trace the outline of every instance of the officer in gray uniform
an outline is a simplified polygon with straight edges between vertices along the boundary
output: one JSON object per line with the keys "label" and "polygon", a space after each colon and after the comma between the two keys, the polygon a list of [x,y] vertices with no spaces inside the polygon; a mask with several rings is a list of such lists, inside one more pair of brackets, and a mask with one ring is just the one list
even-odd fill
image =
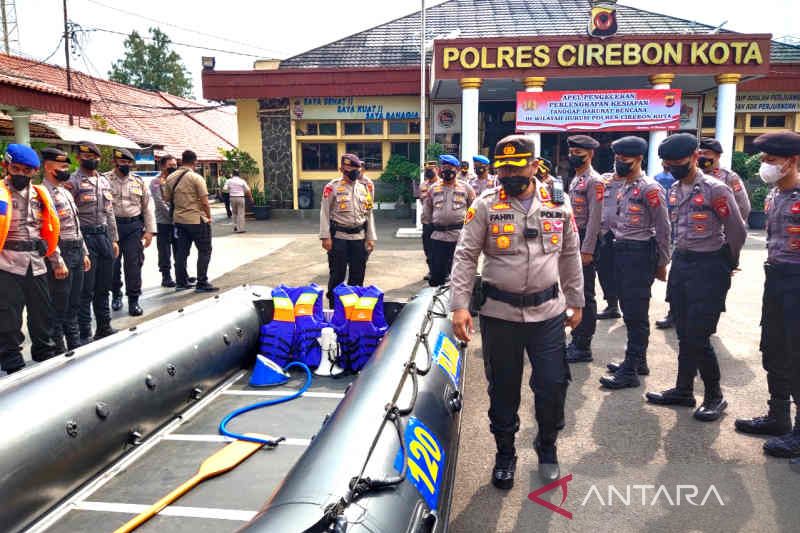
{"label": "officer in gray uniform", "polygon": [[81,234],[77,208],[73,196],[63,185],[70,178],[69,167],[69,156],[64,152],[51,146],[41,151],[43,166],[44,185],[51,196],[60,221],[59,249],[63,268],[48,262],[48,281],[54,314],[51,321],[57,354],[77,348],[81,345],[79,336],[78,317],[84,274],[91,266],[88,250]]}
{"label": "officer in gray uniform", "polygon": [[114,169],[104,174],[111,184],[113,196],[115,219],[118,230],[120,254],[114,261],[112,291],[112,310],[122,309],[122,268],[124,264],[126,294],[128,298],[128,313],[132,316],[138,316],[144,313],[139,303],[142,282],[141,269],[144,259],[144,249],[150,246],[153,236],[157,231],[153,206],[149,191],[141,177],[131,174],[132,168],[135,164],[135,158],[131,152],[124,148],[114,148],[113,153]]}
{"label": "officer in gray uniform", "polygon": [[613,172],[602,175],[605,186],[601,219],[600,240],[596,259],[598,278],[607,304],[605,309],[597,314],[597,319],[615,319],[621,317],[618,301],[617,279],[614,270],[614,258],[613,247],[614,235],[611,229],[611,222],[616,218],[616,198],[619,191],[625,183],[625,178],[618,176]]}
{"label": "officer in gray uniform", "polygon": [[615,366],[614,376],[600,378],[601,385],[611,389],[618,389],[639,386],[638,372],[648,372],[646,358],[650,330],[648,313],[651,294],[651,286],[655,278],[666,282],[666,267],[669,262],[670,246],[670,224],[663,188],[651,178],[645,175],[642,169],[643,158],[647,151],[647,143],[639,137],[628,136],[611,143],[615,156],[615,173],[626,179],[616,198],[617,209],[610,225],[614,235],[614,250],[615,272],[620,281],[617,287],[627,332],[627,343],[624,362]]}
{"label": "officer in gray uniform", "polygon": [[746,229],[731,189],[719,180],[704,174],[697,167],[698,153],[698,139],[687,132],[668,136],[659,146],[658,154],[677,181],[672,185],[669,194],[675,249],[667,287],[667,297],[674,319],[679,342],[678,371],[675,387],[658,393],[647,392],[648,402],[660,405],[681,405],[694,407],[693,383],[698,370],[704,383],[704,401],[694,414],[695,418],[702,421],[716,421],[727,406],[720,387],[720,368],[709,337],[715,333],[720,314],[725,308],[725,299],[731,284],[731,274],[738,263],[740,252],[746,238]]}
{"label": "officer in gray uniform", "polygon": [[82,141],[77,144],[77,155],[80,166],[65,185],[72,193],[77,205],[82,234],[86,243],[92,267],[85,273],[78,318],[81,342],[85,343],[89,342],[92,334],[91,320],[93,310],[96,324],[95,340],[108,336],[116,332],[111,326],[111,317],[109,305],[109,295],[112,281],[113,261],[119,254],[117,227],[114,216],[113,203],[113,194],[108,179],[97,172],[101,154],[97,146],[90,142]]}
{"label": "officer in gray uniform", "polygon": [[581,323],[573,330],[571,343],[567,347],[567,361],[571,363],[592,361],[591,341],[596,329],[596,318],[597,308],[595,296],[595,256],[598,246],[598,239],[600,230],[605,184],[599,173],[592,166],[594,152],[600,145],[595,139],[586,135],[575,135],[567,138],[570,165],[576,172],[571,184],[569,194],[575,221],[579,230],[581,245],[581,257],[583,268],[584,292],[585,304]]}
{"label": "officer in gray uniform", "polygon": [[431,253],[431,277],[428,283],[432,286],[443,285],[450,273],[454,253],[465,218],[467,210],[475,198],[475,193],[466,181],[455,178],[459,162],[453,155],[441,155],[440,160],[440,168],[439,175],[442,180],[432,186],[428,195],[424,201],[422,218],[431,221],[432,229],[430,249]]}
{"label": "officer in gray uniform", "polygon": [[[762,180],[773,187],[765,201],[765,210],[767,214],[767,260],[764,266],[766,277],[764,288],[761,323],[762,329],[760,346],[763,366],[766,371],[769,394],[769,409],[766,415],[749,419],[736,420],[736,429],[748,433],[775,436],[764,443],[764,450],[767,454],[779,457],[800,457],[800,174],[797,169],[800,158],[800,134],[786,131],[760,135],[754,142],[754,147],[762,152],[760,174]],[[794,400],[796,411],[793,431],[790,420],[790,399]]]}
{"label": "officer in gray uniform", "polygon": [[535,178],[536,163],[532,139],[522,135],[511,135],[500,140],[495,149],[495,164],[502,187],[485,192],[468,210],[453,263],[451,307],[454,333],[460,340],[469,341],[472,333],[472,320],[469,307],[479,256],[484,253],[480,307],[480,324],[485,373],[488,381],[490,429],[498,446],[491,482],[500,489],[510,489],[513,485],[516,461],[515,434],[519,428],[518,412],[523,371],[523,352],[527,353],[533,369],[530,384],[535,396],[535,415],[539,430],[534,444],[539,460],[539,476],[548,483],[560,477],[556,449],[558,425],[563,414],[564,390],[571,378],[565,356],[565,324],[573,328],[580,322],[584,300],[578,233],[567,197],[556,203],[547,186]]}
{"label": "officer in gray uniform", "polygon": [[177,161],[172,155],[165,155],[159,158],[160,175],[151,179],[149,188],[155,211],[157,233],[156,235],[159,269],[162,275],[161,287],[172,288],[176,286],[171,274],[172,267],[171,262],[175,249],[174,228],[169,206],[162,196],[162,186],[166,181],[167,177],[177,170]]}
{"label": "officer in gray uniform", "polygon": [[720,142],[713,138],[703,137],[700,142],[700,155],[698,161],[698,165],[701,171],[718,179],[732,189],[736,202],[743,219],[747,221],[751,208],[749,197],[740,177],[737,173],[729,169],[724,169],[720,167],[720,156],[724,152]]}
{"label": "officer in gray uniform", "polygon": [[496,178],[490,175],[489,172],[490,160],[486,157],[482,155],[473,156],[474,174],[468,182],[477,196],[481,195],[483,191],[493,188],[497,186]]}
{"label": "officer in gray uniform", "polygon": [[373,213],[373,200],[368,184],[361,179],[361,161],[355,154],[344,154],[341,159],[341,167],[342,177],[333,180],[325,186],[321,202],[320,223],[320,237],[323,249],[328,252],[329,270],[328,297],[331,309],[334,305],[333,289],[347,278],[349,285],[362,286],[364,281],[367,260],[377,238]]}

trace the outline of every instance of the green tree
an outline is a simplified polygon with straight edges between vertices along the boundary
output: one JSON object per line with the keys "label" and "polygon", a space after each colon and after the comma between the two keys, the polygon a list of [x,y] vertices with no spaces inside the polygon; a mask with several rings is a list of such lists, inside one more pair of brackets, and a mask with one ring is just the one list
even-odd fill
{"label": "green tree", "polygon": [[230,176],[234,170],[239,170],[241,177],[254,177],[260,175],[260,170],[257,163],[253,157],[247,152],[235,147],[229,150],[219,148],[218,151],[225,159],[222,165],[223,175]]}
{"label": "green tree", "polygon": [[144,38],[136,31],[132,31],[124,42],[125,56],[114,63],[109,74],[111,80],[148,90],[161,91],[180,96],[187,97],[192,97],[192,83],[189,73],[183,64],[179,55],[170,48],[171,41],[168,36],[158,28],[149,28],[150,38]]}

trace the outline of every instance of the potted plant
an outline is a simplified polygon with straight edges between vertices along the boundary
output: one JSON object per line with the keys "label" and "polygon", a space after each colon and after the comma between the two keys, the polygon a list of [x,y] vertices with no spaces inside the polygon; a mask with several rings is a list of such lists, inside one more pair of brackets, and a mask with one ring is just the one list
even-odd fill
{"label": "potted plant", "polygon": [[271,207],[269,206],[266,192],[256,185],[251,190],[253,198],[253,202],[252,211],[256,220],[267,220],[271,218]]}
{"label": "potted plant", "polygon": [[396,197],[395,212],[396,218],[411,218],[411,204],[413,201],[413,181],[419,179],[420,170],[419,166],[401,155],[392,155],[388,162],[386,167],[380,178],[381,182],[391,186]]}
{"label": "potted plant", "polygon": [[753,185],[747,188],[751,205],[751,211],[748,217],[748,225],[750,229],[764,229],[766,226],[766,215],[764,208],[765,199],[769,192],[769,187],[763,183]]}

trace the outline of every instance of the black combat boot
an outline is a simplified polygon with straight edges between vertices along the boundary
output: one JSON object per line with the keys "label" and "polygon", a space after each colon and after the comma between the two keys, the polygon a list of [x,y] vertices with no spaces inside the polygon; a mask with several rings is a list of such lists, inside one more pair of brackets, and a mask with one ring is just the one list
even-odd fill
{"label": "black combat boot", "polygon": [[657,329],[670,329],[674,327],[674,319],[671,312],[669,312],[664,319],[656,321],[655,325]]}
{"label": "black combat boot", "polygon": [[114,292],[112,295],[111,308],[115,311],[121,310],[123,306],[122,297],[121,293]]}
{"label": "black combat boot", "polygon": [[105,337],[115,334],[117,330],[111,327],[110,321],[106,322],[99,323],[97,329],[95,333],[94,340],[96,341]]}
{"label": "black combat boot", "polygon": [[696,420],[708,422],[718,420],[723,411],[727,408],[727,402],[724,398],[718,383],[710,385],[707,384],[703,402],[695,411],[693,415]]}
{"label": "black combat boot", "polygon": [[162,272],[162,279],[161,286],[163,287],[172,288],[176,286],[176,282],[172,279],[170,272]]}
{"label": "black combat boot", "polygon": [[549,445],[543,445],[537,435],[537,438],[534,443],[534,447],[538,457],[539,471],[539,478],[545,483],[550,483],[560,478],[560,469],[557,457],[557,448],[555,444]]}
{"label": "black combat boot", "polygon": [[646,398],[649,403],[660,405],[677,405],[689,407],[696,407],[696,402],[692,390],[686,389],[671,388],[661,392],[646,392]]}
{"label": "black combat boot", "polygon": [[79,330],[79,339],[81,346],[92,342],[92,330],[90,325],[88,326],[80,325]]}
{"label": "black combat boot", "polygon": [[55,355],[61,355],[67,351],[67,347],[65,343],[64,336],[60,334],[53,335],[54,348],[53,353]]}
{"label": "black combat boot", "polygon": [[735,427],[738,431],[749,434],[779,436],[789,433],[791,431],[790,410],[790,402],[787,400],[781,400],[773,397],[768,403],[768,411],[766,415],[747,419],[737,419],[735,422]]}
{"label": "black combat boot", "polygon": [[138,296],[130,296],[128,299],[128,312],[130,316],[139,316],[143,314],[143,310],[139,304],[139,300]]}
{"label": "black combat boot", "polygon": [[597,314],[597,319],[614,319],[622,317],[617,301],[608,301],[605,309]]}
{"label": "black combat boot", "polygon": [[[637,374],[641,376],[646,376],[650,374],[649,368],[647,364],[647,359],[645,354],[640,360],[637,370]],[[617,363],[612,362],[606,365],[607,368],[610,373],[615,373],[619,369],[623,362]]]}
{"label": "black combat boot", "polygon": [[497,488],[503,490],[509,490],[513,487],[516,463],[517,458],[515,452],[514,440],[515,436],[514,433],[494,433],[497,448],[497,452],[495,458],[495,464],[492,473],[492,484]]}
{"label": "black combat boot", "polygon": [[573,336],[571,343],[567,347],[567,352],[566,359],[568,363],[591,362],[593,361],[591,346],[591,338]]}
{"label": "black combat boot", "polygon": [[626,351],[625,359],[612,376],[606,376],[599,379],[602,386],[611,389],[615,389],[632,388],[640,386],[640,382],[638,378],[638,370],[639,362],[642,358],[642,354],[630,351]]}
{"label": "black combat boot", "polygon": [[776,457],[789,458],[796,458],[800,457],[800,407],[795,418],[794,430],[782,436],[771,438],[764,443],[763,448],[766,454]]}

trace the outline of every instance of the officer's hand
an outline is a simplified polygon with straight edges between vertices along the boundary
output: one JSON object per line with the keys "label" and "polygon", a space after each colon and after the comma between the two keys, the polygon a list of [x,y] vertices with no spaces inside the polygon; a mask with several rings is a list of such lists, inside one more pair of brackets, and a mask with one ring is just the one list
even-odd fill
{"label": "officer's hand", "polygon": [[332,239],[328,238],[326,239],[322,239],[322,248],[327,251],[330,251],[332,248]]}
{"label": "officer's hand", "polygon": [[365,243],[365,247],[367,252],[371,253],[374,249],[375,242],[371,240],[367,240]]}
{"label": "officer's hand", "polygon": [[59,280],[63,280],[67,277],[69,273],[69,269],[63,261],[60,261],[54,268],[54,277]]}
{"label": "officer's hand", "polygon": [[85,273],[91,269],[91,261],[89,256],[85,255],[83,259],[83,267]]}
{"label": "officer's hand", "polygon": [[655,275],[656,279],[666,282],[667,280],[667,269],[666,265],[662,265],[664,266],[659,266],[657,267]]}
{"label": "officer's hand", "polygon": [[117,242],[113,242],[112,245],[113,254],[114,258],[117,258],[119,255],[119,246]]}
{"label": "officer's hand", "polygon": [[582,319],[582,308],[576,307],[568,307],[566,311],[572,311],[567,313],[567,317],[565,321],[565,325],[574,330],[580,323]]}
{"label": "officer's hand", "polygon": [[581,258],[582,264],[583,266],[587,266],[591,264],[593,260],[593,254],[585,253],[581,253]]}
{"label": "officer's hand", "polygon": [[452,320],[454,335],[460,340],[468,343],[471,339],[471,335],[474,331],[472,317],[468,309],[458,309],[453,312]]}
{"label": "officer's hand", "polygon": [[149,247],[152,241],[152,238],[153,234],[148,232],[144,232],[142,240],[143,244],[144,248],[145,248]]}

